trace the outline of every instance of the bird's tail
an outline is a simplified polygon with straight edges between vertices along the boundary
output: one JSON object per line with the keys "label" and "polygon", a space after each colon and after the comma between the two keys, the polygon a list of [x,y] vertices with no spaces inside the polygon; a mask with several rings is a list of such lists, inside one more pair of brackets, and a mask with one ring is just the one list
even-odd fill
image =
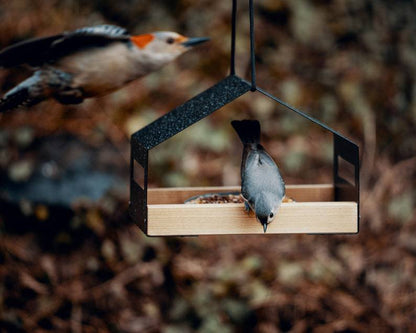
{"label": "bird's tail", "polygon": [[25,80],[5,94],[3,98],[0,99],[0,113],[7,111],[12,110],[19,107],[27,107],[31,106],[40,102],[46,98],[45,90],[42,84],[41,77],[36,72],[34,75]]}
{"label": "bird's tail", "polygon": [[260,123],[256,120],[243,120],[239,121],[234,119],[231,123],[231,124],[237,133],[239,137],[243,144],[255,143],[259,143],[260,141]]}

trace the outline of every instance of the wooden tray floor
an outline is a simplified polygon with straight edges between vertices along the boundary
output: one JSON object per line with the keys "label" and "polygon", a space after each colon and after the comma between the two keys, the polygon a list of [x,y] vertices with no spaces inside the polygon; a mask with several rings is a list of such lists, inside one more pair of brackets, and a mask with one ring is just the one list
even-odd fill
{"label": "wooden tray floor", "polygon": [[[148,190],[148,216],[147,235],[152,236],[175,236],[238,234],[263,234],[263,229],[261,225],[255,218],[254,214],[245,212],[243,204],[234,203],[220,204],[184,204],[185,200],[197,195],[209,193],[238,192],[240,187],[194,187],[190,188],[161,188]],[[286,185],[286,196],[293,198],[296,202],[283,203],[274,221],[268,226],[267,234],[296,233],[322,234],[341,233],[358,233],[358,206],[356,202],[341,201],[337,202],[333,201],[334,195],[334,186],[329,184],[319,184],[317,185]]]}

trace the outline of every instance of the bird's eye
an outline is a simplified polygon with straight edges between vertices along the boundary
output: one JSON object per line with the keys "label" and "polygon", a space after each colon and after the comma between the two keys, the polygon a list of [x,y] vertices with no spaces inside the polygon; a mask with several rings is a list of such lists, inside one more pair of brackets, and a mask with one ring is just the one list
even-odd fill
{"label": "bird's eye", "polygon": [[175,41],[175,39],[171,37],[169,38],[165,41],[169,44],[173,44]]}
{"label": "bird's eye", "polygon": [[270,213],[269,217],[272,219],[274,216],[274,214],[272,213]]}

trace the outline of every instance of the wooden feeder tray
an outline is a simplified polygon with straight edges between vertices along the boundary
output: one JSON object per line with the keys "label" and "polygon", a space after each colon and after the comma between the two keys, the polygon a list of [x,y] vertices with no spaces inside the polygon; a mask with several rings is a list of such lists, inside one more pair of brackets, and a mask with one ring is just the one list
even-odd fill
{"label": "wooden feeder tray", "polygon": [[[213,86],[159,118],[131,136],[131,173],[129,214],[147,236],[177,236],[239,234],[263,234],[263,228],[256,220],[254,214],[245,212],[243,203],[184,203],[190,198],[210,193],[221,193],[240,192],[240,187],[201,187],[148,189],[149,151],[158,145],[246,93],[260,93],[310,121],[333,133],[334,154],[333,159],[333,184],[303,185],[286,185],[286,195],[295,200],[291,202],[283,202],[274,221],[268,226],[267,234],[291,233],[326,234],[357,233],[359,229],[359,147],[354,143],[326,125],[275,97],[257,86],[255,77],[254,26],[253,1],[249,0],[250,8],[251,73],[251,83],[235,75],[235,38],[237,1],[233,0],[232,20],[231,71],[230,75]],[[351,165],[353,176],[350,182],[340,175],[340,164]]]}

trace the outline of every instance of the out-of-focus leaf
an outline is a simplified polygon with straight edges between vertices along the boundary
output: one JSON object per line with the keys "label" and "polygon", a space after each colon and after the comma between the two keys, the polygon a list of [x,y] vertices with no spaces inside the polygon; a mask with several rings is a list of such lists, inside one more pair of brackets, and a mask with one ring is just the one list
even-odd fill
{"label": "out-of-focus leaf", "polygon": [[109,239],[105,239],[102,244],[101,249],[101,253],[105,260],[109,262],[113,262],[116,258],[116,248],[113,242]]}
{"label": "out-of-focus leaf", "polygon": [[9,166],[8,174],[11,180],[15,181],[16,182],[21,182],[25,181],[29,179],[33,172],[34,168],[33,162],[29,160],[20,160],[22,161],[17,161],[13,163]]}
{"label": "out-of-focus leaf", "polygon": [[304,272],[303,268],[301,264],[296,262],[289,262],[283,261],[278,264],[277,269],[277,276],[280,282],[284,284],[295,284],[299,283],[304,276]]}
{"label": "out-of-focus leaf", "polygon": [[250,312],[250,307],[244,302],[240,300],[235,300],[230,298],[226,298],[222,303],[222,306],[227,314],[229,316],[232,323],[243,323],[245,319],[246,319]]}
{"label": "out-of-focus leaf", "polygon": [[29,146],[32,142],[34,139],[34,129],[28,126],[23,126],[25,127],[18,128],[13,134],[14,140],[19,147],[21,148],[25,148]]}
{"label": "out-of-focus leaf", "polygon": [[398,220],[399,222],[404,223],[409,222],[414,216],[414,209],[416,201],[415,198],[416,196],[415,192],[410,191],[397,196],[397,197],[392,198],[388,206],[388,212],[390,216]]}

